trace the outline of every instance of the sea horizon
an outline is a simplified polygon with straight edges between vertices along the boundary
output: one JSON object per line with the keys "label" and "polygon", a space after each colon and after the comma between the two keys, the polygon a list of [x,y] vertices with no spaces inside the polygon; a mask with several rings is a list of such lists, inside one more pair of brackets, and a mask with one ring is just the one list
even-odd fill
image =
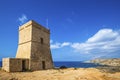
{"label": "sea horizon", "polygon": [[[53,61],[54,65],[54,67],[59,68],[62,66],[65,66],[67,68],[72,68],[70,67],[79,68],[84,68],[95,67],[100,66],[102,65],[91,63],[87,63],[83,61]],[[0,67],[2,67],[2,61],[0,61]]]}

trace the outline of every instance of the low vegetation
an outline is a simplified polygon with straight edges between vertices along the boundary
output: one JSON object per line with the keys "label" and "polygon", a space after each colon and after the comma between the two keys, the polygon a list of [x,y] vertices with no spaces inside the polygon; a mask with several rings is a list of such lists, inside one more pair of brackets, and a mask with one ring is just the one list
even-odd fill
{"label": "low vegetation", "polygon": [[112,66],[120,66],[120,58],[113,58],[111,59],[99,59],[91,60],[90,63],[95,63],[103,65]]}
{"label": "low vegetation", "polygon": [[97,69],[101,70],[103,72],[113,73],[120,72],[120,66],[105,66],[107,67],[103,66],[105,67],[97,67]]}
{"label": "low vegetation", "polygon": [[60,69],[66,69],[68,67],[64,66],[61,66]]}

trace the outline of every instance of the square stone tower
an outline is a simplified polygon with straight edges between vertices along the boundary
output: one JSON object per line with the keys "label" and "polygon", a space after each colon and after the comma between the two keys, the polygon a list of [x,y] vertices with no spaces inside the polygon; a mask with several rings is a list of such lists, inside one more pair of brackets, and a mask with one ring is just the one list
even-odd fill
{"label": "square stone tower", "polygon": [[[16,58],[20,58],[29,59],[29,63],[28,65],[30,70],[34,70],[47,69],[53,68],[53,63],[51,54],[50,45],[50,30],[46,28],[32,20],[19,27],[19,43],[17,52],[16,57]],[[25,64],[26,65],[24,61],[22,61],[22,64],[23,68]]]}

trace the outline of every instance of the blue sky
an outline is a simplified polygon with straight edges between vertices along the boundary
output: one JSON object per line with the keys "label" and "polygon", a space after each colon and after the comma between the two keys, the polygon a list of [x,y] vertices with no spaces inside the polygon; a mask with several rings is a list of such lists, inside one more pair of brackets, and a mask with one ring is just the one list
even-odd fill
{"label": "blue sky", "polygon": [[[0,0],[0,60],[4,57],[15,57],[17,49],[18,43],[18,29],[20,25],[32,19],[44,26],[48,27],[51,30],[51,41],[50,39],[51,44],[52,56],[54,61],[81,61],[93,59],[98,58],[119,58],[120,56],[120,0]],[[48,26],[47,25],[48,22]]]}

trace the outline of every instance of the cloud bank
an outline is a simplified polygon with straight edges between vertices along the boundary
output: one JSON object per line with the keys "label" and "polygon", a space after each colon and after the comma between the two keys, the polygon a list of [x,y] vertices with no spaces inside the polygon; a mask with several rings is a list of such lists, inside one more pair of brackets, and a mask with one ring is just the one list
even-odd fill
{"label": "cloud bank", "polygon": [[115,54],[118,54],[116,55],[120,54],[120,30],[104,29],[99,30],[95,35],[94,35],[84,42],[83,43],[75,42],[76,43],[67,42],[59,43],[51,44],[51,49],[61,48],[65,46],[68,46],[74,49],[74,51],[78,52],[76,53],[85,54],[93,55],[95,56],[94,58],[102,57],[105,56],[103,57],[107,56],[111,56]]}

